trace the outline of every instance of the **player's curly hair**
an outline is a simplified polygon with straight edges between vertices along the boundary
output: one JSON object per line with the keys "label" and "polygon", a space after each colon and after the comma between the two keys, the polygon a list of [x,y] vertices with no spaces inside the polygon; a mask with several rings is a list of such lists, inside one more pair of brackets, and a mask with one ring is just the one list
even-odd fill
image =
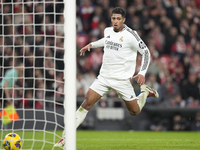
{"label": "player's curly hair", "polygon": [[111,15],[116,14],[121,14],[124,19],[126,15],[126,12],[123,8],[119,7],[117,7],[113,9]]}

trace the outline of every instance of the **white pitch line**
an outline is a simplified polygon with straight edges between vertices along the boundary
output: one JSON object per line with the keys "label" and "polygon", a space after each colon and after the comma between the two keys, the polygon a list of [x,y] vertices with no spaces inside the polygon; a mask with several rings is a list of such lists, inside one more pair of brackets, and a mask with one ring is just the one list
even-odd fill
{"label": "white pitch line", "polygon": [[92,141],[90,140],[95,141],[123,141],[121,140],[128,141],[133,141],[131,140],[137,141],[135,140],[140,141],[140,140],[143,141],[193,141],[193,139],[76,139],[79,141],[87,141],[85,140],[89,141],[87,140]]}

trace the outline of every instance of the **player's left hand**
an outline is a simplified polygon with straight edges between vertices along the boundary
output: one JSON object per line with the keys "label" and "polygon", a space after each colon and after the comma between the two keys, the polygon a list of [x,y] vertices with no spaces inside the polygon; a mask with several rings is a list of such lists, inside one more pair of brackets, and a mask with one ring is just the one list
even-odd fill
{"label": "player's left hand", "polygon": [[139,85],[143,85],[145,82],[145,77],[143,75],[139,74],[138,74],[134,76],[133,75],[133,79],[138,78],[137,82]]}

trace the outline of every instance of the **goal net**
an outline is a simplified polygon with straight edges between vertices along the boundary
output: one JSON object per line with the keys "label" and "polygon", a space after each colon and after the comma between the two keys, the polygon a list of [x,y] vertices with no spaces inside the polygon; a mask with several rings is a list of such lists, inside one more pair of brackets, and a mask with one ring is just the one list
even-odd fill
{"label": "goal net", "polygon": [[1,132],[1,144],[0,148],[3,149],[2,142],[5,135],[11,132],[18,133],[23,140],[22,149],[57,149],[52,146],[61,138],[64,127],[64,102],[64,48],[64,19],[63,15],[64,9],[64,2],[61,0],[2,0],[0,4],[0,78],[0,93],[1,97],[0,104],[0,115],[1,119],[0,124]]}

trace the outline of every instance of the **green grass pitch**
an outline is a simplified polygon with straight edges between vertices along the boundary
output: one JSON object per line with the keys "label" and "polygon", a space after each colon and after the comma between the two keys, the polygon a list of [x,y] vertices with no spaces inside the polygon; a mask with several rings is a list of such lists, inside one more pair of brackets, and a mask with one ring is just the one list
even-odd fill
{"label": "green grass pitch", "polygon": [[[200,150],[200,132],[163,132],[129,131],[77,131],[77,150]],[[39,131],[35,133],[35,138],[36,140],[34,144],[34,150],[41,150],[43,142],[36,141],[44,138],[44,133]],[[45,137],[47,142],[44,146],[44,150],[52,149],[53,136],[50,132],[45,134]],[[33,143],[33,141],[27,140],[23,140],[23,145],[22,149],[29,149]],[[30,140],[33,136],[33,132],[29,131],[25,131],[24,138],[29,138]],[[56,134],[60,135],[63,133],[59,130]],[[16,132],[21,136],[23,132]],[[54,148],[54,150],[61,150],[61,148]],[[5,130],[2,134],[6,134]],[[57,141],[59,138],[54,139]],[[2,144],[2,139],[0,143]],[[2,145],[1,149],[3,149]]]}

